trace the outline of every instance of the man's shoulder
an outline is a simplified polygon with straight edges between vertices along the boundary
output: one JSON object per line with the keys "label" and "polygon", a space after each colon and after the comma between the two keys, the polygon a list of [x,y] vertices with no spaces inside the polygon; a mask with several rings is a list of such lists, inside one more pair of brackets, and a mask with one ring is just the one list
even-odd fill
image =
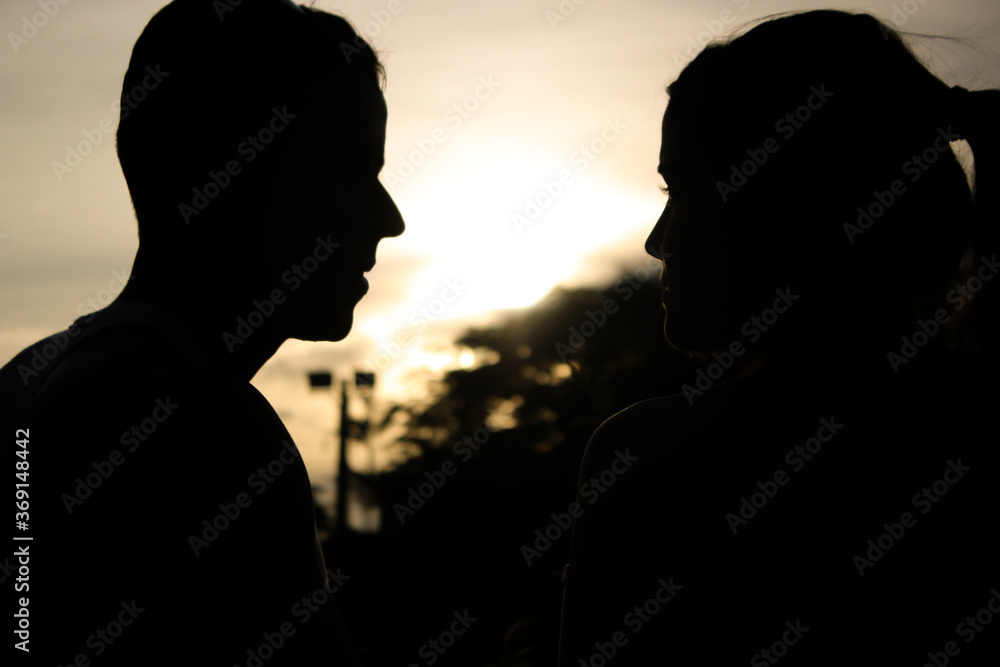
{"label": "man's shoulder", "polygon": [[94,336],[68,352],[33,392],[24,414],[26,420],[51,426],[59,421],[94,434],[116,432],[155,427],[172,439],[188,439],[192,444],[205,440],[213,440],[212,450],[223,452],[231,449],[236,441],[243,441],[244,448],[262,440],[280,441],[288,435],[278,416],[263,395],[246,380],[219,370],[191,357],[155,332],[141,326],[124,325]]}
{"label": "man's shoulder", "polygon": [[[104,499],[116,498],[125,504],[146,496],[159,498],[180,517],[210,511],[219,502],[256,489],[267,480],[258,470],[282,469],[281,487],[290,490],[301,484],[305,473],[299,453],[290,434],[266,398],[246,380],[201,363],[139,330],[123,326],[82,343],[47,377],[22,416],[22,425],[31,431],[33,444],[38,445],[40,466],[62,464],[68,476],[65,480],[53,478],[52,483],[71,490],[76,476],[83,478],[97,467],[115,471],[111,483],[101,483]],[[288,502],[288,492],[267,495],[269,503]]]}
{"label": "man's shoulder", "polygon": [[[35,392],[35,402],[62,402],[69,395],[84,399],[89,396],[102,400],[109,409],[138,395],[161,387],[176,386],[191,391],[225,383],[237,385],[210,367],[193,360],[168,342],[155,331],[139,325],[126,324],[90,337],[53,360],[53,366],[35,387],[26,382],[26,390]],[[230,385],[231,390],[239,387]]]}

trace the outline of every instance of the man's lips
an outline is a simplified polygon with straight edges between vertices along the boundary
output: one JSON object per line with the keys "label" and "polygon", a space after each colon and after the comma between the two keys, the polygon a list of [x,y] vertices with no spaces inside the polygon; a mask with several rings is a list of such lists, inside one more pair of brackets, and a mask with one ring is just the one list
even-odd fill
{"label": "man's lips", "polygon": [[[369,261],[362,267],[362,272],[367,273],[371,271],[374,267],[376,263],[375,257],[371,257]],[[367,293],[370,285],[368,279],[363,275],[359,277],[359,282],[363,291],[363,293]]]}

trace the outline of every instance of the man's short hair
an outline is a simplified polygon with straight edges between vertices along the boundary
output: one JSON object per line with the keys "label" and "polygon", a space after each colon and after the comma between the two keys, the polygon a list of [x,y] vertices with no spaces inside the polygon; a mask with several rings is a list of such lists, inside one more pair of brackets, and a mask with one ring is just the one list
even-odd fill
{"label": "man's short hair", "polygon": [[[123,83],[117,151],[139,223],[140,241],[186,225],[182,205],[191,205],[197,190],[205,187],[214,172],[224,181],[226,165],[236,160],[242,170],[256,172],[233,179],[235,191],[261,182],[274,158],[244,142],[248,137],[259,135],[279,118],[307,116],[311,133],[321,126],[327,136],[309,138],[317,146],[322,138],[348,137],[370,102],[366,91],[380,89],[385,74],[375,52],[342,17],[282,0],[174,0],[151,19],[135,45]],[[282,127],[282,143],[295,132]]]}

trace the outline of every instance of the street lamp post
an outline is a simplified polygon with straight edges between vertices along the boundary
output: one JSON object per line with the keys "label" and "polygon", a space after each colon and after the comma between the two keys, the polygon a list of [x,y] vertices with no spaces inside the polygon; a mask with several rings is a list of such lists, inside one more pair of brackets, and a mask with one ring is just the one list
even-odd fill
{"label": "street lamp post", "polygon": [[[347,451],[350,438],[351,421],[348,412],[348,383],[345,378],[341,383],[341,398],[340,409],[338,463],[336,482],[336,516],[335,529],[337,534],[342,535],[347,527],[348,490],[350,474],[347,458]],[[369,408],[374,386],[374,374],[357,372],[355,376],[355,382],[358,392],[365,400]],[[331,372],[320,371],[307,374],[311,389],[325,389],[333,387],[333,376]]]}
{"label": "street lamp post", "polygon": [[348,481],[350,472],[348,468],[347,455],[347,450],[349,439],[349,426],[347,386],[347,381],[342,379],[341,386],[342,393],[340,419],[340,442],[336,502],[337,506],[336,531],[337,535],[344,535],[347,527],[347,493]]}

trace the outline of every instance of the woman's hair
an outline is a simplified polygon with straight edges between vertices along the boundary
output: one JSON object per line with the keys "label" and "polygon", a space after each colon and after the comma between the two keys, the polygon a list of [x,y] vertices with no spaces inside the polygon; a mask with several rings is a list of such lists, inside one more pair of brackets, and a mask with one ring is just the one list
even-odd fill
{"label": "woman's hair", "polygon": [[738,37],[707,46],[669,87],[668,120],[675,129],[681,166],[702,186],[701,196],[714,198],[732,247],[739,249],[731,259],[732,312],[750,315],[777,289],[789,286],[808,295],[794,317],[797,326],[827,327],[835,317],[850,317],[859,309],[906,311],[933,294],[939,299],[958,283],[964,258],[966,270],[976,270],[983,256],[996,252],[991,235],[996,226],[996,208],[986,209],[986,179],[997,175],[978,168],[976,195],[948,142],[966,138],[973,150],[977,166],[995,158],[997,91],[971,93],[948,85],[928,71],[892,29],[868,14],[824,10],[782,16],[763,22]]}
{"label": "woman's hair", "polygon": [[[197,0],[174,0],[150,20],[134,47],[123,83],[117,151],[139,221],[140,239],[169,235],[185,225],[183,204],[191,206],[198,190],[213,182],[223,190],[251,190],[275,174],[288,157],[277,159],[282,150],[246,141],[268,131],[285,150],[297,134],[298,144],[320,146],[330,164],[345,162],[345,156],[329,153],[334,143],[347,154],[359,123],[369,114],[373,93],[380,90],[385,73],[375,53],[344,18],[283,0],[244,0],[240,4]],[[227,180],[226,165],[235,161],[241,173]]]}

